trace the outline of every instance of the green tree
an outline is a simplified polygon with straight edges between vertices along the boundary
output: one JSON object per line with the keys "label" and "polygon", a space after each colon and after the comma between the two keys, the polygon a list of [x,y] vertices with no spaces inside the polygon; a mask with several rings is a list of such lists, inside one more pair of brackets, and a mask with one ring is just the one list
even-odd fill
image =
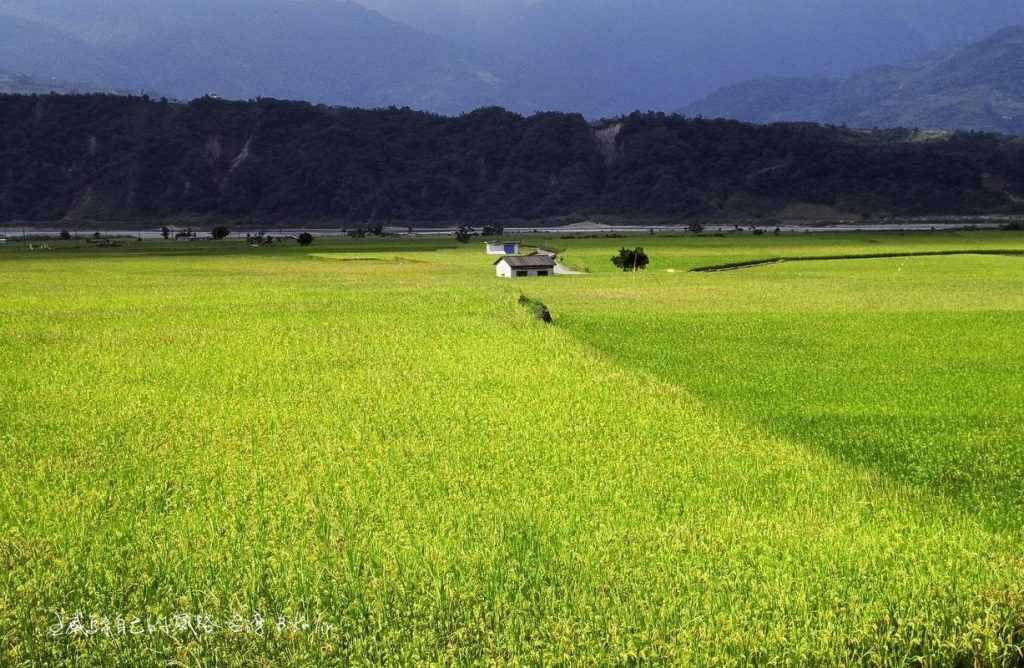
{"label": "green tree", "polygon": [[649,264],[650,260],[643,248],[628,249],[622,248],[617,256],[613,257],[612,261],[615,266],[626,272],[633,272],[645,270]]}

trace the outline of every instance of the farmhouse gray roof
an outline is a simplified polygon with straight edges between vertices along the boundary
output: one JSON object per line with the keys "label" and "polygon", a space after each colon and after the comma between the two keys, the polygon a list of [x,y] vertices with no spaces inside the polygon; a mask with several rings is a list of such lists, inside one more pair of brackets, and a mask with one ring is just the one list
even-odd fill
{"label": "farmhouse gray roof", "polygon": [[506,262],[512,268],[522,269],[539,268],[537,269],[551,268],[555,266],[555,262],[553,258],[547,256],[534,255],[530,256],[506,256],[494,263]]}

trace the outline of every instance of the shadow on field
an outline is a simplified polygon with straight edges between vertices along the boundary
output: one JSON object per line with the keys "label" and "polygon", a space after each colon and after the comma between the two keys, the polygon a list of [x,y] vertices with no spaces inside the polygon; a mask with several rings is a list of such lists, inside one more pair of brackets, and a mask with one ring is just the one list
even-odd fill
{"label": "shadow on field", "polygon": [[[567,327],[576,338],[618,361],[625,368],[646,373],[683,389],[717,410],[757,429],[829,454],[898,482],[919,485],[953,500],[964,511],[998,532],[1020,532],[1024,501],[1017,463],[1024,460],[1024,441],[1018,435],[1024,420],[1024,403],[1014,353],[1023,319],[1016,311],[1003,313],[891,314],[688,315],[635,320],[620,317],[572,318]],[[956,341],[958,333],[986,331],[986,347]]]}

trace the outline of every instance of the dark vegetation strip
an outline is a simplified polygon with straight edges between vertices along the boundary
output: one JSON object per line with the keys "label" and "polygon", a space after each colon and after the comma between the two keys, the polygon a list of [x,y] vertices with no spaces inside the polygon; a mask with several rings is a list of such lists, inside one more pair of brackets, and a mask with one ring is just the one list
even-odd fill
{"label": "dark vegetation strip", "polygon": [[549,324],[553,322],[553,319],[549,309],[543,302],[530,298],[525,295],[521,295],[518,300],[519,304],[528,310],[539,320]]}
{"label": "dark vegetation strip", "polygon": [[900,252],[865,254],[834,255],[826,256],[801,256],[777,257],[693,268],[689,272],[702,273],[710,273],[759,267],[765,265],[796,262],[875,259],[968,255],[1009,256],[1024,257],[1024,251],[1020,250],[953,250],[943,251]]}

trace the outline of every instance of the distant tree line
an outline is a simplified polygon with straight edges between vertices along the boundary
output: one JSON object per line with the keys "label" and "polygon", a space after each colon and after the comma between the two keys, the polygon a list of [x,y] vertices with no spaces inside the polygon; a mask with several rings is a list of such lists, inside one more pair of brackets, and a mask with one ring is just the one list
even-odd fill
{"label": "distant tree line", "polygon": [[793,203],[824,205],[857,215],[916,215],[1014,212],[1024,192],[1024,145],[1020,140],[965,132],[943,141],[914,142],[906,131],[861,132],[808,124],[756,125],[641,112],[601,123],[622,123],[612,151],[602,150],[591,123],[578,114],[541,113],[527,118],[498,108],[485,108],[453,118],[402,109],[359,110],[266,99],[238,102],[204,98],[185,105],[138,97],[80,96],[0,96],[0,220],[115,219],[167,219],[178,216],[220,216],[253,224],[330,219],[350,229],[372,230],[396,221],[454,221],[478,229],[495,220],[530,219],[577,214],[654,214],[696,218],[729,215],[770,217]]}

